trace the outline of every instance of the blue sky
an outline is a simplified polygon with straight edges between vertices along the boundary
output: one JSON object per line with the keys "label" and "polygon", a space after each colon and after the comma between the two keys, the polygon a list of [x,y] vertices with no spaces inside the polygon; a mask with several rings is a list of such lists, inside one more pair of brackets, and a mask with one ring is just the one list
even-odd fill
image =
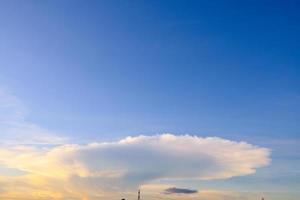
{"label": "blue sky", "polygon": [[[239,187],[241,181],[244,188],[254,188],[258,181],[271,190],[288,190],[285,185],[292,186],[291,190],[300,185],[299,163],[300,105],[300,64],[299,47],[300,23],[299,2],[295,1],[173,1],[0,1],[0,88],[18,99],[18,110],[21,104],[25,111],[26,121],[52,131],[74,143],[81,144],[98,141],[114,141],[130,136],[170,133],[177,135],[186,134],[197,135],[201,137],[214,136],[239,141],[244,141],[272,149],[272,165],[260,170],[250,178],[238,177],[224,183],[213,183],[214,187]],[[196,185],[200,184],[189,181],[181,184]]]}

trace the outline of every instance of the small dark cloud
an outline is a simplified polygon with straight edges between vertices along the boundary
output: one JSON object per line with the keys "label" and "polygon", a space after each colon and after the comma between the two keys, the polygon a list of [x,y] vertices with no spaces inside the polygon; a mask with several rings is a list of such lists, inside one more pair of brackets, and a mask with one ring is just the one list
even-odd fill
{"label": "small dark cloud", "polygon": [[191,194],[199,192],[196,190],[181,188],[171,187],[173,188],[169,188],[165,190],[164,191],[165,194]]}

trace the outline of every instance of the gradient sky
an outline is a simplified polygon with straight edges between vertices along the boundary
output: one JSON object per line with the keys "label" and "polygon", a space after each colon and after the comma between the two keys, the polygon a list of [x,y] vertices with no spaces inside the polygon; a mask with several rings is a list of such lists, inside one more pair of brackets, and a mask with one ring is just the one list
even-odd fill
{"label": "gradient sky", "polygon": [[[171,198],[161,194],[162,188],[169,186],[197,190],[200,195],[207,195],[212,199],[258,199],[262,196],[271,199],[297,200],[300,196],[300,85],[300,1],[180,1],[174,0],[154,1],[112,1],[58,1],[34,1],[0,0],[0,156],[0,194],[7,199],[18,200],[24,191],[35,188],[31,199],[77,199],[76,195],[71,197],[60,196],[65,192],[48,185],[43,188],[32,186],[18,190],[17,184],[12,182],[33,183],[33,179],[51,184],[56,181],[45,178],[43,163],[35,166],[25,166],[23,158],[8,162],[9,156],[21,156],[24,150],[24,157],[35,162],[52,150],[73,144],[77,144],[76,150],[81,156],[88,143],[98,143],[101,150],[102,141],[112,145],[128,136],[135,138],[138,142],[124,151],[131,155],[135,148],[147,154],[148,150],[139,146],[139,142],[155,143],[159,148],[164,139],[163,133],[171,133],[179,144],[191,141],[182,135],[192,135],[200,138],[217,137],[221,140],[213,141],[212,146],[221,148],[224,140],[231,141],[229,150],[245,152],[235,142],[243,141],[253,145],[249,151],[259,151],[268,147],[270,163],[249,175],[244,170],[234,177],[209,180],[193,179],[182,171],[186,178],[167,180],[146,172],[141,172],[143,177],[127,176],[120,181],[133,186],[126,191],[132,192],[142,185],[154,194],[158,193],[165,199]],[[83,162],[88,165],[95,159],[102,159],[109,168],[113,158],[118,160],[120,155],[115,153],[120,147],[109,147],[100,158],[89,152]],[[95,181],[97,191],[98,180],[80,180],[70,176],[73,183],[88,184]],[[80,178],[95,175],[81,170],[73,172]],[[191,161],[188,153],[186,162],[194,167],[199,166]],[[94,196],[78,196],[78,199],[98,199]],[[114,184],[102,186],[99,182],[99,188],[112,188]],[[207,146],[195,144],[195,151]],[[139,139],[138,135],[153,136],[147,139]],[[55,168],[56,159],[54,163],[46,163]],[[170,163],[176,165],[175,160],[170,159]],[[195,198],[188,195],[179,198]],[[9,192],[12,187],[16,193]],[[216,167],[208,164],[209,169]],[[222,162],[229,161],[222,157]],[[154,157],[153,162],[161,156]]]}

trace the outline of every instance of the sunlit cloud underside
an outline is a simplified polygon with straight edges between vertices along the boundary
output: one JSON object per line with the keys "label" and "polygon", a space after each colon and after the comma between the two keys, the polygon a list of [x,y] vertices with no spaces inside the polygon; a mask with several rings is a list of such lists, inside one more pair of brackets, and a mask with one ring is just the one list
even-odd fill
{"label": "sunlit cloud underside", "polygon": [[[2,177],[0,181],[1,185],[0,197],[7,199],[79,199],[83,198],[92,199],[108,197],[119,199],[118,192],[130,192],[141,186],[150,184],[158,180],[183,179],[197,179],[201,180],[224,179],[252,174],[259,168],[268,165],[270,161],[270,150],[252,145],[245,142],[237,142],[215,137],[204,138],[196,136],[185,135],[162,134],[162,135],[129,137],[113,142],[90,143],[85,145],[71,144],[65,144],[49,147],[33,145],[12,145],[0,149],[0,165],[5,167],[22,171],[24,175]],[[166,188],[162,187],[157,193],[159,194]],[[199,194],[190,194],[194,196]]]}

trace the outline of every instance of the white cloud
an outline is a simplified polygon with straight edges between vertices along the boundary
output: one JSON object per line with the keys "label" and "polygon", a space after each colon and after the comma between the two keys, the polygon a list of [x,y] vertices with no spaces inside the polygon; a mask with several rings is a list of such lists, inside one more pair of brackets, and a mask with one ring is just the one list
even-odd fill
{"label": "white cloud", "polygon": [[[23,171],[20,176],[0,177],[0,198],[13,200],[36,199],[102,199],[106,198],[119,199],[121,194],[134,199],[136,194],[131,192],[131,187],[141,186],[148,191],[148,199],[156,199],[152,195],[174,186],[166,185],[160,186],[152,185],[155,181],[163,179],[223,179],[255,173],[256,169],[268,165],[269,161],[270,150],[252,145],[245,142],[237,142],[215,137],[204,138],[195,136],[166,134],[149,136],[128,137],[118,141],[110,142],[91,143],[86,145],[66,144],[66,140],[32,122],[26,120],[27,110],[17,98],[7,92],[0,89],[0,167]],[[213,199],[232,199],[232,196],[223,197],[228,194],[205,191],[201,191],[196,195],[190,195],[189,198],[202,199],[206,197]],[[41,145],[39,144],[56,144],[54,145]],[[176,195],[171,197],[176,199]]]}
{"label": "white cloud", "polygon": [[148,136],[128,137],[120,141],[108,143],[94,143],[86,145],[65,145],[49,148],[19,147],[0,149],[0,164],[4,165],[11,168],[16,168],[34,174],[52,177],[60,177],[64,179],[77,177],[83,180],[86,179],[105,183],[106,186],[113,185],[117,183],[129,185],[137,185],[159,179],[178,179],[182,178],[199,179],[224,179],[236,176],[241,176],[254,173],[257,168],[265,166],[270,162],[269,156],[270,152],[267,148],[260,148],[244,142],[236,142],[214,137],[205,138],[194,136],[185,135],[177,136],[170,134],[162,134],[164,135]]}

